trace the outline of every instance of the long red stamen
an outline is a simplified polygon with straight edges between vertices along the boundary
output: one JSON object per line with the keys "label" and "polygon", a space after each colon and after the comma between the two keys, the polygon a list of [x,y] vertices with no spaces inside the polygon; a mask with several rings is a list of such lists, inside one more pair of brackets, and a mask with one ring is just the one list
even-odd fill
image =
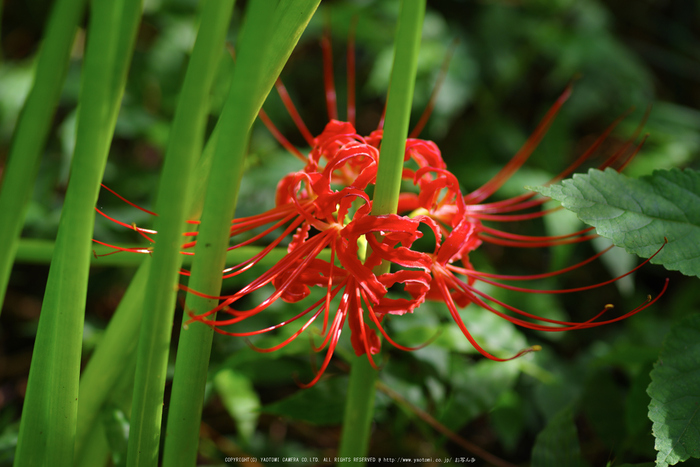
{"label": "long red stamen", "polygon": [[633,273],[645,265],[661,251],[666,244],[666,241],[653,255],[646,259],[636,267],[625,273],[612,279],[595,284],[575,288],[555,290],[546,290],[532,289],[507,285],[486,279],[485,276],[471,273],[470,269],[464,269],[465,275],[473,277],[480,281],[506,289],[521,292],[541,294],[558,294],[579,292],[601,287],[617,281]]}
{"label": "long red stamen", "polygon": [[[149,229],[140,228],[133,224],[128,224],[111,217],[96,207],[95,206],[95,211],[99,213],[102,216],[113,222],[142,234],[157,234],[157,231]],[[155,241],[144,235],[151,243]]]}
{"label": "long red stamen", "polygon": [[276,127],[269,118],[262,108],[257,115],[263,123],[267,128],[272,135],[288,152],[306,163],[307,158],[292,144],[287,139]]}
{"label": "long red stamen", "polygon": [[[599,167],[602,170],[608,167],[614,167],[615,164],[618,164],[623,155],[626,154],[629,148],[638,137],[646,123],[650,114],[651,107],[648,107],[642,119],[632,135],[623,146],[606,160],[606,162]],[[636,154],[640,147],[630,155],[618,166],[617,171],[621,171],[632,159]]]}
{"label": "long red stamen", "polygon": [[133,207],[137,208],[138,209],[151,215],[157,216],[158,214],[135,204],[130,201],[117,193],[113,190],[101,183],[101,187],[105,189],[120,199]]}
{"label": "long red stamen", "polygon": [[[243,262],[231,267],[227,268],[222,271],[223,275],[222,278],[224,279],[236,276],[246,271],[254,266],[267,255],[292,231],[298,227],[302,220],[300,219],[293,223],[276,239],[254,256]],[[228,248],[236,248],[240,245],[236,245]]]}
{"label": "long red stamen", "polygon": [[[354,293],[352,298],[350,312],[352,313],[356,313],[359,321],[359,328],[364,349],[367,358],[370,364],[375,370],[380,369],[372,357],[372,353],[369,344],[369,337],[365,326],[363,309],[362,306],[362,301],[360,297],[361,291],[360,287],[354,287]],[[368,306],[369,302],[367,302]]]}
{"label": "long red stamen", "polygon": [[[244,337],[257,335],[272,331],[294,322],[308,314],[312,309],[319,308],[312,316],[293,336],[271,349],[263,349],[256,347],[257,351],[266,352],[283,347],[293,340],[313,323],[322,311],[322,306],[324,299],[321,299],[303,311],[292,318],[272,326],[254,331],[236,332],[221,330],[220,332],[229,336]],[[190,314],[192,319],[187,322],[199,321],[212,327],[226,326],[231,324],[235,324],[239,321],[227,320],[208,320],[204,319],[199,315]]]}
{"label": "long red stamen", "polygon": [[314,139],[297,110],[282,81],[278,79],[275,84],[276,89],[283,103],[283,104],[307,143],[311,148],[314,144]]}
{"label": "long red stamen", "polygon": [[558,270],[545,273],[528,275],[509,275],[495,274],[477,271],[456,266],[452,264],[446,265],[446,268],[451,271],[459,274],[477,277],[488,277],[503,280],[512,280],[516,281],[525,280],[535,280],[552,277],[566,273],[581,267],[595,260],[613,248],[614,244],[581,262]]}
{"label": "long red stamen", "polygon": [[110,244],[93,239],[93,242],[117,250],[112,252],[104,254],[99,255],[95,254],[96,257],[108,256],[117,253],[122,252],[141,253],[145,253],[149,254],[153,251],[149,248],[138,248],[140,247],[132,248],[126,248]]}
{"label": "long red stamen", "polygon": [[639,152],[645,143],[649,135],[647,133],[642,139],[642,140],[637,146],[634,151],[633,150],[630,154],[619,167],[617,170],[619,172],[625,169],[627,166],[635,157]]}
{"label": "long red stamen", "polygon": [[487,235],[481,233],[477,236],[482,240],[494,244],[503,246],[523,248],[535,248],[555,246],[568,244],[581,243],[598,237],[597,234],[590,235],[573,238],[569,238],[561,240],[537,241],[529,241],[507,240],[505,239]]}
{"label": "long red stamen", "polygon": [[472,218],[482,220],[501,222],[513,222],[536,219],[543,217],[550,213],[558,211],[563,208],[559,206],[554,208],[546,210],[523,214],[507,215],[484,214],[476,212],[473,213],[467,209],[466,216]]}
{"label": "long red stamen", "polygon": [[347,53],[347,115],[348,121],[354,128],[356,117],[355,86],[355,79],[356,75],[355,66],[355,34],[358,20],[358,16],[353,16],[349,30]]}
{"label": "long red stamen", "polygon": [[326,30],[321,41],[323,58],[324,76],[324,82],[328,115],[331,120],[337,120],[338,118],[336,93],[333,76],[332,53],[330,34],[328,30]]}
{"label": "long red stamen", "polygon": [[324,323],[321,332],[322,335],[326,333],[328,323],[328,319],[330,312],[330,306],[332,297],[331,292],[333,284],[333,271],[335,260],[337,244],[337,238],[333,237],[331,244],[331,254],[329,263],[328,282],[325,303]]}
{"label": "long red stamen", "polygon": [[[561,332],[573,330],[591,328],[613,323],[627,318],[637,313],[650,306],[664,294],[667,288],[668,282],[668,278],[661,292],[654,298],[649,297],[642,305],[618,317],[603,321],[595,321],[601,316],[614,307],[612,305],[608,305],[600,312],[590,319],[580,323],[576,323],[554,320],[541,317],[528,313],[504,303],[467,284],[461,283],[469,291],[470,299],[477,305],[519,326],[534,330],[550,332]],[[558,325],[557,327],[532,323],[503,313],[494,308],[484,301],[480,299],[477,295],[481,296],[492,302],[497,304],[515,313],[535,320]]]}
{"label": "long red stamen", "polygon": [[290,253],[272,268],[239,291],[232,295],[224,296],[215,296],[201,293],[183,285],[180,289],[204,298],[226,300],[214,309],[198,315],[198,319],[207,317],[227,307],[254,291],[259,289],[274,280],[279,274],[288,269],[290,264],[294,264],[298,259],[303,258],[299,264],[279,288],[269,297],[252,309],[243,311],[231,309],[227,309],[226,311],[239,317],[229,324],[257,314],[268,307],[279,298],[317,255],[321,250],[327,246],[326,232],[323,232]]}
{"label": "long red stamen", "polygon": [[404,346],[395,342],[388,334],[382,325],[376,313],[373,308],[368,301],[365,295],[364,291],[362,291],[362,295],[367,305],[369,315],[372,320],[377,328],[387,341],[393,346],[400,350],[407,351],[413,351],[418,350],[425,347],[433,342],[439,336],[440,332],[436,333],[437,334],[424,343],[414,347]]}
{"label": "long red stamen", "polygon": [[532,236],[522,235],[505,232],[483,225],[479,228],[488,234],[499,237],[526,242],[542,242],[566,239],[583,235],[595,229],[594,227],[590,227],[568,234],[556,236]]}
{"label": "long red stamen", "polygon": [[455,304],[444,281],[440,276],[436,280],[441,291],[444,297],[449,310],[455,322],[465,336],[476,350],[484,356],[492,360],[502,362],[511,360],[531,351],[536,350],[535,348],[526,349],[509,358],[502,358],[496,357],[481,347],[468,330],[458,312]]}
{"label": "long red stamen", "polygon": [[308,383],[296,383],[303,388],[309,388],[317,383],[327,368],[339,340],[346,316],[346,313],[338,313],[333,323],[328,335],[332,335],[328,349],[322,365],[314,378]]}
{"label": "long red stamen", "polygon": [[528,159],[544,136],[553,122],[561,107],[571,94],[572,85],[569,85],[545,115],[538,125],[535,130],[522,147],[510,161],[490,180],[480,188],[469,194],[464,197],[466,204],[473,204],[478,203],[489,197],[505,183],[524,163]]}
{"label": "long red stamen", "polygon": [[331,329],[326,333],[327,326],[324,324],[323,332],[319,333],[322,336],[326,335],[320,344],[316,346],[312,341],[312,350],[315,352],[319,352],[328,345],[333,336],[332,327],[339,314],[345,315],[347,311],[347,302],[348,300],[347,285],[350,279],[347,276],[333,291],[331,298],[334,299],[339,291],[344,290],[337,309],[335,310],[336,314],[334,320],[331,324]]}

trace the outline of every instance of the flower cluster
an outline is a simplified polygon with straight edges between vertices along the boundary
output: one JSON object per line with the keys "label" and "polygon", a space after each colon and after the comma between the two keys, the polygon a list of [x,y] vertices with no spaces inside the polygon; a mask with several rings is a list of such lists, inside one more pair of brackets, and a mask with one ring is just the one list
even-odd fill
{"label": "flower cluster", "polygon": [[[375,367],[373,358],[380,350],[380,336],[401,350],[414,350],[392,340],[383,324],[387,316],[418,312],[424,300],[442,301],[467,339],[485,357],[503,362],[539,348],[535,345],[505,358],[492,354],[473,338],[458,309],[473,303],[517,325],[540,331],[560,331],[589,328],[623,319],[649,306],[656,298],[616,318],[598,320],[612,305],[606,305],[598,314],[581,323],[542,318],[497,300],[476,287],[477,281],[525,293],[563,293],[581,291],[605,285],[620,278],[567,290],[537,290],[505,284],[501,281],[534,280],[569,272],[599,257],[604,251],[578,264],[557,271],[527,276],[508,276],[479,272],[472,267],[468,255],[485,241],[509,247],[545,247],[590,240],[592,228],[561,236],[528,236],[512,234],[486,224],[527,220],[544,216],[549,212],[539,209],[546,199],[530,193],[504,200],[485,202],[524,164],[542,139],[570,92],[569,88],[561,95],[517,154],[490,181],[471,193],[463,193],[456,177],[448,171],[436,143],[415,138],[407,138],[402,177],[408,189],[400,194],[397,214],[373,215],[371,193],[375,185],[382,138],[381,128],[364,137],[358,134],[352,123],[332,119],[315,139],[302,123],[283,86],[278,82],[279,93],[311,149],[305,156],[277,131],[263,112],[260,117],[283,146],[306,163],[304,169],[281,178],[276,191],[276,206],[267,212],[231,221],[232,249],[252,244],[277,231],[279,235],[250,259],[224,270],[224,278],[240,275],[255,265],[274,249],[285,245],[288,253],[274,266],[231,295],[212,297],[184,287],[190,293],[221,300],[219,306],[200,314],[191,313],[191,321],[202,322],[223,334],[245,337],[265,333],[296,322],[299,330],[273,348],[254,348],[264,353],[276,350],[292,342],[317,320],[322,319],[321,340],[315,351],[327,351],[322,365],[308,386],[316,383],[328,366],[347,321],[355,355],[366,355]],[[277,325],[253,331],[233,331],[231,326],[264,312],[276,301],[305,304],[302,311]],[[636,135],[628,143],[606,159],[599,168],[611,167],[622,170],[640,148],[632,145]],[[551,182],[565,178],[598,150],[619,121],[614,122],[582,155]],[[269,285],[275,290],[251,309],[239,309],[256,292]],[[416,241],[429,232],[435,244],[420,251],[415,245]],[[114,220],[152,240],[154,232]],[[333,96],[332,79],[326,79],[327,96]],[[120,250],[146,253],[148,249],[116,248]],[[196,239],[182,246],[190,254]],[[247,234],[247,240],[237,240]]]}

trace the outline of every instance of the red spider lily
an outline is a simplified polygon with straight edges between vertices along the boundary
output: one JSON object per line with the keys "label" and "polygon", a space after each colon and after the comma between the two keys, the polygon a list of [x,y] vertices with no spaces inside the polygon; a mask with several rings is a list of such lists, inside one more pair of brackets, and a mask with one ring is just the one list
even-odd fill
{"label": "red spider lily", "polygon": [[[416,312],[426,299],[444,302],[452,318],[476,350],[491,360],[506,361],[540,348],[536,345],[506,358],[493,355],[473,338],[458,309],[473,303],[523,328],[556,332],[594,327],[624,319],[650,306],[665,292],[667,282],[658,296],[615,318],[598,320],[613,307],[609,305],[590,319],[579,323],[543,318],[506,304],[476,288],[477,281],[524,293],[574,293],[607,285],[637,270],[649,260],[622,276],[595,284],[565,290],[539,290],[508,285],[503,282],[540,279],[560,275],[586,265],[609,250],[605,250],[580,263],[549,273],[518,276],[509,276],[475,271],[468,256],[484,242],[510,247],[549,247],[593,239],[592,227],[561,236],[529,236],[513,234],[485,224],[490,221],[511,222],[539,218],[552,211],[538,209],[547,199],[530,192],[505,200],[486,202],[531,156],[572,91],[569,86],[549,110],[517,154],[487,184],[464,195],[456,177],[448,171],[436,143],[415,138],[406,139],[404,180],[414,183],[414,190],[400,193],[398,215],[370,216],[372,201],[366,192],[376,183],[382,124],[366,138],[359,135],[354,126],[354,97],[348,99],[348,122],[338,121],[328,39],[322,42],[324,51],[324,78],[330,122],[316,138],[311,136],[280,80],[276,86],[282,101],[311,149],[306,156],[278,131],[263,111],[260,118],[289,153],[303,160],[306,167],[282,178],[277,187],[275,208],[256,216],[234,219],[230,227],[233,249],[252,244],[280,228],[283,232],[253,257],[223,271],[223,278],[239,275],[259,262],[275,248],[288,241],[287,254],[277,264],[232,295],[211,296],[183,287],[189,293],[222,301],[217,307],[200,314],[190,313],[190,322],[201,321],[223,335],[246,337],[266,333],[296,322],[301,327],[288,338],[271,348],[252,347],[261,352],[272,352],[290,344],[322,316],[321,342],[314,350],[326,352],[322,365],[308,386],[315,384],[327,369],[347,320],[351,335],[350,339],[355,355],[365,355],[376,368],[373,356],[381,350],[378,332],[391,344],[402,350],[415,350],[395,343],[382,324],[385,316]],[[228,329],[264,312],[279,299],[289,303],[312,302],[303,311],[282,322],[253,332]],[[633,147],[640,129],[629,141],[598,167],[622,170],[636,154],[641,146]],[[618,118],[580,157],[550,182],[557,182],[572,173],[598,150],[623,117]],[[413,250],[414,242],[422,236],[420,225],[433,233],[436,248],[430,253]],[[242,301],[269,284],[275,291],[249,310],[239,309]],[[156,232],[111,219],[136,231],[152,242]],[[193,239],[182,246],[185,254],[196,244],[196,232],[187,232]],[[405,298],[396,298],[389,289],[402,286]],[[382,262],[394,268],[384,273],[377,272]],[[146,248],[133,249],[114,247],[120,251],[149,252]],[[261,230],[246,241],[237,239],[256,230]],[[321,298],[312,298],[312,289],[324,291]],[[419,121],[422,128],[433,103]],[[320,256],[323,251],[330,251],[329,261]],[[355,69],[349,53],[348,69]],[[219,318],[208,319],[220,311]]]}
{"label": "red spider lily", "polygon": [[[418,230],[419,220],[394,215],[372,216],[368,214],[369,202],[358,209],[346,226],[336,223],[314,236],[309,238],[309,224],[299,229],[290,244],[288,254],[271,269],[233,295],[217,297],[206,296],[190,289],[185,289],[197,295],[224,300],[218,307],[200,315],[192,315],[192,321],[202,321],[220,333],[233,336],[248,336],[268,332],[302,318],[307,320],[296,333],[278,345],[268,349],[253,348],[263,352],[274,351],[290,343],[305,330],[322,314],[324,322],[321,334],[326,337],[316,350],[328,349],[323,363],[315,378],[307,386],[315,384],[326,369],[336,347],[346,320],[349,324],[353,349],[358,356],[367,354],[373,364],[370,356],[379,353],[380,342],[375,332],[365,321],[365,306],[370,318],[381,332],[392,342],[380,324],[384,315],[411,312],[422,303],[429,289],[430,277],[430,259],[428,255],[410,250],[413,243],[421,235]],[[277,299],[292,303],[301,301],[309,296],[311,287],[323,287],[326,291],[325,296],[294,317],[278,325],[252,332],[227,332],[221,327],[238,323],[265,310]],[[277,288],[271,296],[252,309],[243,311],[232,308],[238,301],[271,282]],[[412,299],[397,299],[386,296],[389,287],[399,283],[405,284],[406,291],[410,293]],[[383,260],[408,269],[376,275],[374,271]],[[359,238],[367,238],[371,248],[365,261],[360,261]],[[327,247],[331,249],[331,260],[327,261],[318,258],[319,251]],[[227,319],[204,320],[220,310],[231,316]],[[331,309],[331,301],[340,295],[340,302],[335,310]],[[382,232],[379,240],[374,234]],[[330,327],[328,323],[335,311]],[[341,267],[335,265],[336,258]]]}

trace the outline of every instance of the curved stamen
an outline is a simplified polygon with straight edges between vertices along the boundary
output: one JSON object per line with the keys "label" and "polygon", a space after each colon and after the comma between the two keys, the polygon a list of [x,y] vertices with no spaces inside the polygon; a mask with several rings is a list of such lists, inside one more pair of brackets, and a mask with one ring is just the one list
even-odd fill
{"label": "curved stamen", "polygon": [[351,21],[348,35],[347,56],[347,114],[348,122],[354,126],[355,126],[356,114],[355,89],[355,79],[356,75],[355,68],[355,36],[358,19],[358,17],[354,16]]}
{"label": "curved stamen", "polygon": [[266,114],[262,108],[257,115],[272,135],[288,152],[304,162],[307,162],[307,157],[302,154],[277,128]]}
{"label": "curved stamen", "polygon": [[133,207],[134,207],[143,212],[147,213],[151,215],[158,216],[158,214],[152,211],[146,209],[132,202],[120,195],[112,189],[101,183],[101,187],[105,189],[120,199]]}
{"label": "curved stamen", "polygon": [[572,85],[569,85],[545,115],[532,134],[521,148],[511,160],[490,180],[480,188],[469,194],[464,197],[465,203],[470,204],[478,203],[489,197],[505,183],[524,163],[528,159],[549,129],[561,107],[571,94]]}
{"label": "curved stamen", "polygon": [[279,78],[275,83],[276,89],[283,103],[283,104],[307,143],[310,147],[314,147],[314,139],[294,105],[284,85]]}
{"label": "curved stamen", "polygon": [[633,273],[645,265],[661,251],[666,244],[664,241],[664,244],[651,256],[634,268],[627,272],[612,279],[595,284],[575,288],[555,290],[543,290],[526,288],[508,285],[486,279],[484,275],[472,274],[470,270],[466,269],[463,270],[466,276],[473,277],[478,280],[498,287],[519,292],[533,293],[538,294],[560,294],[578,292],[598,288],[615,282]]}
{"label": "curved stamen", "polygon": [[504,275],[481,272],[455,266],[451,264],[446,264],[446,269],[463,275],[467,275],[475,277],[487,277],[504,280],[512,280],[516,281],[523,280],[535,280],[552,277],[563,274],[581,267],[595,260],[613,248],[614,244],[610,246],[583,261],[559,270],[540,274],[526,275]]}
{"label": "curved stamen", "polygon": [[151,242],[155,242],[144,234],[157,234],[157,231],[150,229],[146,229],[138,227],[134,224],[128,224],[111,217],[96,207],[95,206],[94,210],[102,216],[109,220],[122,226],[135,231],[145,236],[145,238]]}
{"label": "curved stamen", "polygon": [[508,240],[479,233],[478,238],[489,243],[510,247],[525,248],[533,248],[548,247],[568,244],[581,243],[598,237],[597,234],[559,240],[543,241],[528,241]]}
{"label": "curved stamen", "polygon": [[488,234],[499,237],[526,242],[541,242],[561,240],[581,236],[595,229],[595,227],[589,227],[572,233],[556,236],[531,236],[515,234],[494,229],[487,226],[481,225],[480,229]]}
{"label": "curved stamen", "polygon": [[442,278],[436,278],[439,287],[444,297],[449,310],[454,320],[464,335],[478,352],[491,360],[503,362],[511,360],[531,351],[539,350],[539,348],[533,347],[529,349],[522,350],[513,356],[508,358],[502,358],[496,357],[481,347],[468,330],[457,310],[457,309],[447,287]]}

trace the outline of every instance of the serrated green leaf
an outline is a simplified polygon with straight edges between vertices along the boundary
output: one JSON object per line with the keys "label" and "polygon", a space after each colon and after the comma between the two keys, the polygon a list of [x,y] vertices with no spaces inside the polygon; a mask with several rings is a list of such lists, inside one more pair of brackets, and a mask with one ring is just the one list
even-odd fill
{"label": "serrated green leaf", "polygon": [[700,314],[695,314],[674,325],[666,337],[659,359],[650,375],[652,381],[647,390],[651,400],[648,414],[653,423],[653,433],[656,439],[655,447],[658,452],[655,465],[663,467],[685,461],[691,457],[700,458]]}
{"label": "serrated green leaf", "polygon": [[664,243],[664,238],[668,239],[668,243],[650,262],[660,264],[670,270],[677,270],[687,275],[700,276],[700,172],[687,169],[658,170],[649,175],[634,180],[609,168],[604,171],[592,169],[585,175],[577,174],[572,178],[551,186],[528,188],[561,202],[564,207],[576,213],[583,222],[595,226],[598,234],[611,239],[615,245],[623,247],[628,251],[645,258],[652,256]]}
{"label": "serrated green leaf", "polygon": [[261,403],[257,394],[248,378],[230,369],[223,369],[217,373],[214,379],[214,386],[229,414],[234,420],[241,438],[247,442],[249,442],[257,425],[258,413]]}
{"label": "serrated green leaf", "polygon": [[342,423],[348,382],[347,377],[337,377],[321,381],[311,388],[301,390],[286,399],[264,406],[262,412],[280,415],[296,420],[301,420],[320,425],[329,425]]}
{"label": "serrated green leaf", "polygon": [[576,427],[573,420],[573,412],[571,408],[567,407],[555,415],[549,422],[543,431],[537,437],[532,453],[531,467],[545,467],[576,466],[580,465],[580,449]]}

